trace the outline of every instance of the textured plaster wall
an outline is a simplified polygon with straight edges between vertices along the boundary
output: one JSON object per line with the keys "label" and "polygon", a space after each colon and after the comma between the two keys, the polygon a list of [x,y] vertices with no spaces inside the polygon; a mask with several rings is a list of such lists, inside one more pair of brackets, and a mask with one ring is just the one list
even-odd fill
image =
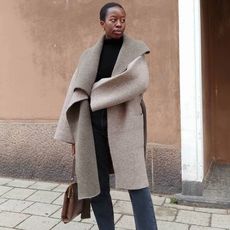
{"label": "textured plaster wall", "polygon": [[[98,21],[98,12],[100,8],[106,1],[74,0],[35,0],[31,1],[21,0],[1,0],[0,5],[0,60],[1,64],[0,75],[0,118],[5,120],[14,119],[46,120],[58,118],[68,84],[72,74],[78,62],[79,56],[84,49],[92,45],[103,33]],[[178,45],[177,0],[148,0],[136,1],[120,1],[124,6],[127,12],[127,34],[136,38],[144,40],[151,49],[151,54],[148,58],[151,76],[151,83],[145,97],[148,108],[149,130],[149,141],[164,144],[172,144],[178,146],[180,142],[179,121]]]}
{"label": "textured plaster wall", "polygon": [[[79,57],[84,49],[94,44],[103,33],[98,20],[98,12],[101,6],[108,1],[100,0],[34,0],[30,1],[24,0],[0,0],[0,7],[0,119],[5,128],[1,130],[2,140],[0,148],[0,156],[5,159],[1,164],[15,160],[14,156],[20,150],[17,163],[34,162],[34,166],[37,170],[35,174],[37,178],[54,178],[47,169],[45,174],[41,173],[45,168],[42,159],[63,165],[59,160],[64,159],[69,150],[68,146],[52,141],[54,127],[62,106],[69,82],[78,62]],[[170,180],[164,182],[164,176],[180,178],[180,149],[179,100],[178,23],[177,0],[130,0],[119,1],[127,11],[127,28],[126,33],[131,36],[145,41],[151,50],[148,60],[151,76],[150,85],[145,97],[148,115],[148,140],[152,153],[152,159],[159,158],[155,163],[155,170],[161,169],[161,182],[166,185]],[[157,154],[154,146],[171,146],[175,154],[162,149],[161,154]],[[177,173],[168,176],[170,166]],[[14,139],[9,133],[18,132]],[[27,136],[27,141],[22,140],[19,136]],[[28,168],[29,176],[32,168]],[[9,146],[12,142],[18,144]],[[60,170],[59,165],[54,170]],[[63,152],[57,151],[60,147]],[[44,133],[49,132],[48,136]]]}

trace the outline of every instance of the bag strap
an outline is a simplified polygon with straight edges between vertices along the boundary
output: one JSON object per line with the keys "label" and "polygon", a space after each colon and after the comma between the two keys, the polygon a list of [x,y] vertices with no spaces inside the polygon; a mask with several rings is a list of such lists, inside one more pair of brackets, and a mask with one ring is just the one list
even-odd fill
{"label": "bag strap", "polygon": [[76,176],[75,167],[75,163],[76,159],[75,158],[75,154],[73,157],[72,170],[71,179],[72,183],[74,181],[76,181]]}

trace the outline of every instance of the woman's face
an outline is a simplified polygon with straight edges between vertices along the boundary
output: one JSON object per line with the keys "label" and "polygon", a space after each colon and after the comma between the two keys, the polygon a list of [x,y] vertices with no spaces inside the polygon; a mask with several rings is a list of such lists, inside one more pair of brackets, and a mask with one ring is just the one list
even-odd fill
{"label": "woman's face", "polygon": [[125,19],[126,21],[126,15],[125,10],[119,7],[112,7],[108,9],[107,12],[106,16],[105,21],[100,21],[100,23],[103,28],[105,32],[106,38],[111,38],[118,39],[122,37],[125,29],[126,24]]}

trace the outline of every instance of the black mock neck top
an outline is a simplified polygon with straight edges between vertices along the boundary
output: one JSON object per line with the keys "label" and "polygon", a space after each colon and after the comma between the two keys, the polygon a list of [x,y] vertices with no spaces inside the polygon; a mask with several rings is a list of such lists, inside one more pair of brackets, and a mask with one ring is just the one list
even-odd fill
{"label": "black mock neck top", "polygon": [[[100,79],[105,78],[111,77],[112,72],[115,64],[122,45],[123,43],[123,36],[119,39],[107,39],[104,37],[103,47],[102,48],[100,56],[96,78],[95,82],[99,81]],[[107,128],[107,109],[102,109],[92,112],[91,110],[91,117],[93,128],[95,128],[101,130],[106,130]]]}
{"label": "black mock neck top", "polygon": [[119,38],[121,39],[105,39],[104,37],[104,41],[100,57],[100,59],[98,67],[96,81],[98,81],[102,78],[106,78],[111,76],[113,69],[115,64],[121,47],[123,42],[123,37]]}

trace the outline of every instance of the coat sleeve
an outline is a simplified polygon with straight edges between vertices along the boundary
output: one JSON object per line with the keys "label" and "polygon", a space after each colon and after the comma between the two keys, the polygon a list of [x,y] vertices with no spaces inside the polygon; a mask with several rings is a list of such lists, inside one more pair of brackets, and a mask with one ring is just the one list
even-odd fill
{"label": "coat sleeve", "polygon": [[54,139],[62,141],[67,143],[71,143],[73,144],[75,143],[74,138],[69,125],[68,120],[67,122],[66,111],[67,109],[74,91],[74,84],[73,84],[76,78],[77,74],[77,69],[76,69],[70,82],[70,84],[68,88],[66,96],[61,112],[57,125],[56,131],[55,132]]}
{"label": "coat sleeve", "polygon": [[127,67],[126,71],[125,71],[120,74],[113,76],[110,78],[103,78],[99,81],[94,84],[92,89],[91,96],[91,107],[92,111],[94,111],[106,108],[120,104],[130,100],[139,95],[143,93],[147,88],[149,81],[149,76],[148,67],[143,55],[137,58],[130,63]]}

